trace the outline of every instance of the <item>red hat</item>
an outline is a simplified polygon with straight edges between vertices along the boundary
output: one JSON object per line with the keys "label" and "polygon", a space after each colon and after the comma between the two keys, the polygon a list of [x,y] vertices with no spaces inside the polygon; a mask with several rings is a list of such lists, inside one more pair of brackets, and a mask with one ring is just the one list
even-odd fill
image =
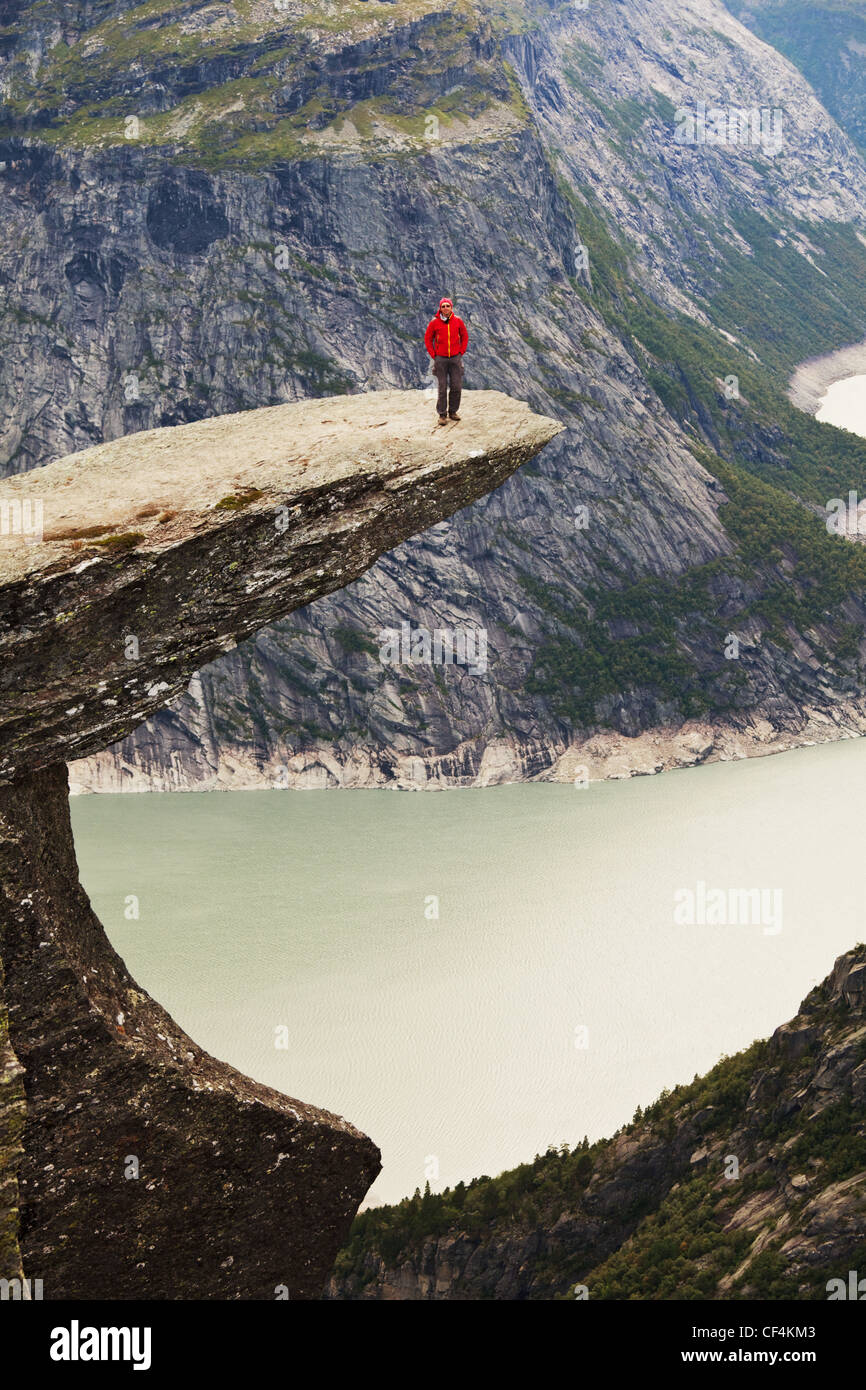
{"label": "red hat", "polygon": [[440,311],[446,304],[453,309],[453,301],[449,298],[445,297],[440,300],[439,307]]}

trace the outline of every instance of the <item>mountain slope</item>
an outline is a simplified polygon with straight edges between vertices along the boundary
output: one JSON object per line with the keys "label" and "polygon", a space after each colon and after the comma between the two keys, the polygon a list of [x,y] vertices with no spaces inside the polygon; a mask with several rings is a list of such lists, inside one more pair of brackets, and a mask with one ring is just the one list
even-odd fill
{"label": "mountain slope", "polygon": [[661,1097],[610,1140],[555,1149],[496,1178],[483,1177],[440,1194],[417,1195],[395,1206],[372,1209],[356,1217],[350,1242],[339,1257],[329,1296],[352,1299],[748,1299],[824,1299],[838,1278],[848,1290],[849,1270],[862,1270],[866,1254],[866,947],[860,946],[838,959],[830,976],[807,996],[795,1018],[745,1051],[722,1061],[706,1076]]}
{"label": "mountain slope", "polygon": [[[420,330],[445,287],[470,323],[469,386],[502,388],[567,425],[544,459],[492,497],[380,562],[362,583],[265,632],[195,678],[187,697],[77,777],[85,784],[205,785],[464,782],[550,774],[571,742],[600,727],[628,734],[689,718],[797,732],[810,709],[836,712],[863,695],[863,562],[826,533],[817,512],[828,498],[866,487],[866,443],[795,413],[783,393],[794,362],[866,332],[866,167],[795,69],[712,0],[655,0],[577,10],[543,3],[443,6],[435,0],[356,5],[154,4],[69,9],[50,3],[11,13],[3,37],[1,174],[6,190],[1,310],[8,349],[0,366],[7,471],[132,430],[335,391],[428,385]],[[785,149],[678,144],[677,113],[703,100],[784,108]],[[402,622],[488,634],[488,670],[381,664],[379,632]],[[739,661],[725,659],[731,632],[741,640]]]}
{"label": "mountain slope", "polygon": [[817,4],[799,0],[727,0],[730,11],[758,35],[790,59],[811,83],[824,105],[862,151],[866,151],[866,14],[858,0],[821,0]]}

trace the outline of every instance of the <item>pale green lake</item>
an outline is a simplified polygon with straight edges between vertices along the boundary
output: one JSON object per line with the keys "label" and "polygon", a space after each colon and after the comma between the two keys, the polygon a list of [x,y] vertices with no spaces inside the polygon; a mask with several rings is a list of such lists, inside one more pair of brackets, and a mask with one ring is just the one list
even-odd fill
{"label": "pale green lake", "polygon": [[866,375],[857,375],[841,379],[831,384],[821,399],[816,414],[817,419],[861,435],[866,436]]}
{"label": "pale green lake", "polygon": [[[688,1080],[788,1019],[841,953],[863,938],[862,828],[866,821],[866,739],[592,787],[526,785],[420,794],[380,791],[101,795],[73,798],[72,816],[83,881],[114,945],[138,979],[206,1049],[263,1082],[348,1117],[381,1145],[384,1167],[368,1202],[399,1200],[439,1167],[433,1190],[530,1159],[549,1145],[608,1135],[666,1088]],[[702,882],[711,888],[782,890],[782,928],[774,935],[755,924],[679,925],[674,919],[674,894]],[[275,1048],[275,1028],[288,1027],[289,1050]],[[134,894],[140,919],[125,920],[125,900]],[[430,897],[438,898],[439,920],[430,920]]]}

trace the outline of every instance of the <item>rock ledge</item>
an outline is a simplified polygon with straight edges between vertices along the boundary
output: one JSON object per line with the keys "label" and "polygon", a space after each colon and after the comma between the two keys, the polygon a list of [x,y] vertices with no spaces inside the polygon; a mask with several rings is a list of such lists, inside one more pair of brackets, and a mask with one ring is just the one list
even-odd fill
{"label": "rock ledge", "polygon": [[347,1121],[257,1084],[202,1051],[134,981],[108,941],[79,882],[69,819],[66,761],[107,747],[181,692],[195,670],[268,622],[351,582],[385,552],[494,488],[559,432],[557,423],[496,392],[467,392],[464,421],[440,429],[425,392],[389,392],[304,402],[129,436],[5,481],[0,559],[0,1279],[42,1279],[44,1298],[273,1299],[282,1287],[295,1299],[319,1294],[358,1205],[379,1170],[379,1150]]}

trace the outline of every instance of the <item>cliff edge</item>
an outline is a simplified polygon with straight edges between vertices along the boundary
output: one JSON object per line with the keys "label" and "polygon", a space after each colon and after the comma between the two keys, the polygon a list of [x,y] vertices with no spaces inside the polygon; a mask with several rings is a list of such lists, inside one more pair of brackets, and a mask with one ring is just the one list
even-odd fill
{"label": "cliff edge", "polygon": [[388,391],[279,406],[126,436],[3,481],[0,547],[0,780],[105,749],[185,690],[193,673],[274,619],[349,584],[382,554],[494,489],[560,431],[560,425],[496,391],[466,392],[463,421],[438,428],[433,407],[421,391]]}
{"label": "cliff edge", "polygon": [[383,553],[496,487],[560,431],[557,423],[496,392],[467,392],[464,421],[442,430],[420,391],[314,400],[127,436],[5,481],[0,548],[0,936],[0,1277],[43,1280],[43,1298],[260,1298],[316,1296],[358,1205],[379,1169],[378,1149],[346,1121],[257,1084],[202,1051],[134,981],[107,940],[80,884],[69,820],[66,760],[107,747],[179,693],[196,670],[268,622],[352,581]]}

